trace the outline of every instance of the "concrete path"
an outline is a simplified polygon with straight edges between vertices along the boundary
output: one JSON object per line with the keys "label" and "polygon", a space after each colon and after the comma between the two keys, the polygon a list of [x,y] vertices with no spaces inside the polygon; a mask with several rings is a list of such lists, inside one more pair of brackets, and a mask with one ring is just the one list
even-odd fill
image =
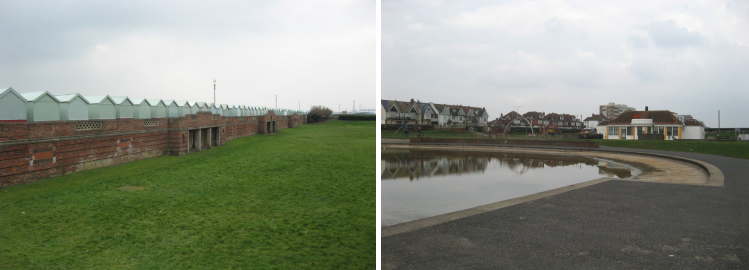
{"label": "concrete path", "polygon": [[382,239],[382,269],[672,269],[749,269],[749,160],[689,153],[601,147],[614,150],[657,153],[684,157],[702,161],[715,165],[725,174],[724,186],[718,187],[611,180],[560,194],[388,237]]}

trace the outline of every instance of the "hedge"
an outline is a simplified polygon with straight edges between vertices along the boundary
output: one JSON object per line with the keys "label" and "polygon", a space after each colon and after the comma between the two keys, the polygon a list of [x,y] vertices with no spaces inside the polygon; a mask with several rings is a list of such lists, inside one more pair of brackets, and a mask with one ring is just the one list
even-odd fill
{"label": "hedge", "polygon": [[337,115],[339,120],[346,120],[365,121],[375,121],[376,119],[376,115],[372,114],[340,114],[342,115]]}

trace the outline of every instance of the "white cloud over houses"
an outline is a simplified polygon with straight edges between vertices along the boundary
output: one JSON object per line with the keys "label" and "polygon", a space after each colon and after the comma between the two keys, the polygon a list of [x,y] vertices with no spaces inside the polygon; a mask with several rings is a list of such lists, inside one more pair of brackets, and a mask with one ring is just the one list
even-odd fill
{"label": "white cloud over houses", "polygon": [[567,113],[586,116],[598,112],[598,106],[610,102],[623,103],[641,110],[646,106],[654,110],[667,109],[682,114],[690,114],[711,126],[718,127],[717,110],[721,110],[721,126],[749,127],[743,115],[749,115],[749,76],[744,75],[749,68],[749,15],[749,3],[742,1],[661,1],[625,2],[540,0],[532,1],[383,1],[382,94],[383,99],[407,100],[413,98],[425,101],[486,107],[493,118],[513,110],[513,106],[522,106],[521,113],[529,110]]}
{"label": "white cloud over houses", "polygon": [[371,1],[213,1],[193,2],[171,1],[4,1],[0,2],[0,88],[10,86],[21,92],[44,91],[63,93],[103,94],[213,102],[213,79],[217,80],[217,103],[238,104],[273,107],[278,94],[278,106],[283,108],[308,110],[311,105],[324,105],[336,111],[342,102],[342,109],[351,109],[353,99],[369,108],[375,107],[375,4]]}

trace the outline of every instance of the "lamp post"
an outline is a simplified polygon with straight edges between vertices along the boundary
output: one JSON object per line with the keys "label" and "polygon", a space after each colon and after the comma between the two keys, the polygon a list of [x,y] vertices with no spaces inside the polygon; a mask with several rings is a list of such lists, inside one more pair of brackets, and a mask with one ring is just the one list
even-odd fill
{"label": "lamp post", "polygon": [[215,79],[213,80],[214,84],[214,101],[213,103],[215,107],[216,101],[216,81]]}

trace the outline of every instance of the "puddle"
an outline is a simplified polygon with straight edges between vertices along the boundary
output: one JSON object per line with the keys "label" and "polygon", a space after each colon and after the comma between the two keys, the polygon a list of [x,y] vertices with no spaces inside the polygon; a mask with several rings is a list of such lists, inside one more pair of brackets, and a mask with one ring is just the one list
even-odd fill
{"label": "puddle", "polygon": [[439,215],[487,204],[520,197],[604,177],[625,179],[638,175],[640,171],[630,166],[610,160],[572,155],[555,155],[531,153],[481,152],[435,150],[383,150],[381,158],[382,166],[381,178],[382,196],[382,226],[388,226],[400,223]]}

